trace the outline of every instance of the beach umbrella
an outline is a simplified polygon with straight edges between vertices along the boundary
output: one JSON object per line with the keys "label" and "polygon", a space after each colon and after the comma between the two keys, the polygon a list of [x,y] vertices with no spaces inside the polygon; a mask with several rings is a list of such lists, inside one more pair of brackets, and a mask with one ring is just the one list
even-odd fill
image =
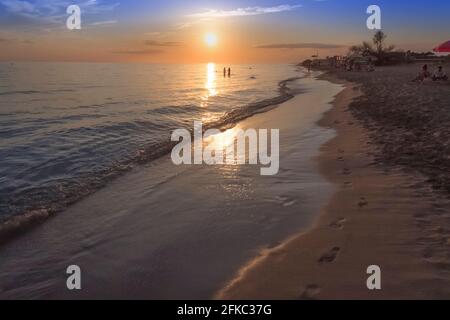
{"label": "beach umbrella", "polygon": [[434,52],[450,52],[450,41],[448,41],[444,43],[433,49]]}

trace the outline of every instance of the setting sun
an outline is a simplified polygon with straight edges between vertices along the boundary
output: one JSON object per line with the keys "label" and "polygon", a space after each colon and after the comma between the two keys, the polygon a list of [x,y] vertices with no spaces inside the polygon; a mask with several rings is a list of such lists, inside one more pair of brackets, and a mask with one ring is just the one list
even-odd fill
{"label": "setting sun", "polygon": [[217,45],[218,41],[217,35],[213,33],[207,33],[205,36],[205,44],[206,42],[207,46],[212,47]]}

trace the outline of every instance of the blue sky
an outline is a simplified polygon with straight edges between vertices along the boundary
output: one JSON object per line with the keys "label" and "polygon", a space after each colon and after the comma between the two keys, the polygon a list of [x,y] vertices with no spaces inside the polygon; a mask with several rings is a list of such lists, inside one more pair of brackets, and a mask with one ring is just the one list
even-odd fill
{"label": "blue sky", "polygon": [[312,18],[326,19],[330,22],[335,21],[343,24],[347,19],[355,20],[369,4],[378,4],[392,20],[396,20],[400,23],[409,20],[413,17],[419,20],[423,19],[434,25],[435,19],[448,20],[446,16],[450,8],[450,2],[439,0],[373,0],[369,1],[363,0],[260,0],[194,0],[190,1],[182,0],[151,1],[145,0],[40,0],[0,0],[0,11],[1,17],[26,15],[40,18],[63,15],[66,7],[70,4],[77,4],[86,9],[87,15],[108,18],[118,18],[128,21],[136,17],[146,17],[150,19],[158,19],[162,17],[178,17],[192,13],[201,12],[206,9],[227,10],[234,10],[238,8],[250,8],[254,7],[267,8],[284,5],[293,7],[301,6],[308,11],[308,16]]}
{"label": "blue sky", "polygon": [[[126,0],[0,0],[0,45],[8,44],[8,52],[0,55],[0,59],[6,59],[17,54],[24,43],[36,45],[30,50],[29,56],[35,51],[43,55],[43,49],[38,50],[39,43],[45,43],[49,48],[59,41],[65,40],[72,53],[76,46],[90,41],[102,43],[105,52],[117,52],[127,50],[134,53],[145,52],[137,43],[142,41],[154,41],[151,43],[193,43],[198,32],[209,29],[218,31],[231,48],[231,40],[242,46],[255,47],[280,43],[296,44],[301,43],[335,44],[347,46],[370,38],[373,33],[365,27],[367,17],[366,8],[374,3],[382,8],[382,26],[384,31],[388,33],[390,41],[399,47],[417,50],[429,50],[436,44],[450,39],[450,20],[447,16],[450,11],[450,1],[434,0],[369,0],[244,0],[191,0],[168,0],[162,1]],[[71,3],[81,6],[83,30],[77,34],[65,31],[66,9]],[[146,48],[149,54],[158,50]],[[57,56],[64,56],[60,47]],[[58,51],[49,49],[49,53]],[[99,45],[95,50],[101,50]],[[230,39],[232,33],[234,38]]]}

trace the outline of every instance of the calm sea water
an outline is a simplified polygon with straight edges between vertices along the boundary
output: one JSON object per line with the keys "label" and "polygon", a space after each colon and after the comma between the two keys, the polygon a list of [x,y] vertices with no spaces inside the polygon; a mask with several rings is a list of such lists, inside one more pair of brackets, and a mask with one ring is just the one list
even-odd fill
{"label": "calm sea water", "polygon": [[222,119],[234,109],[234,114],[244,113],[251,107],[267,104],[267,99],[280,97],[279,85],[280,81],[300,75],[294,66],[288,65],[232,65],[232,77],[223,77],[223,65],[209,64],[181,65],[62,63],[0,63],[0,221],[31,210],[58,210],[107,183],[110,178],[125,170],[144,154],[156,148],[170,137],[171,130],[182,127],[192,128],[193,121],[213,122]]}

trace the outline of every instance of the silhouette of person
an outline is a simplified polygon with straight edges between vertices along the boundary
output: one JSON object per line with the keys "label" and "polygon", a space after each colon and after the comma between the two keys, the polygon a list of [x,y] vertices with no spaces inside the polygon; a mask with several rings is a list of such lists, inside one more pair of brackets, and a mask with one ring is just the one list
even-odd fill
{"label": "silhouette of person", "polygon": [[228,77],[232,76],[231,75],[231,69],[229,66],[228,71]]}
{"label": "silhouette of person", "polygon": [[223,76],[226,77],[226,69],[224,66],[223,71]]}

